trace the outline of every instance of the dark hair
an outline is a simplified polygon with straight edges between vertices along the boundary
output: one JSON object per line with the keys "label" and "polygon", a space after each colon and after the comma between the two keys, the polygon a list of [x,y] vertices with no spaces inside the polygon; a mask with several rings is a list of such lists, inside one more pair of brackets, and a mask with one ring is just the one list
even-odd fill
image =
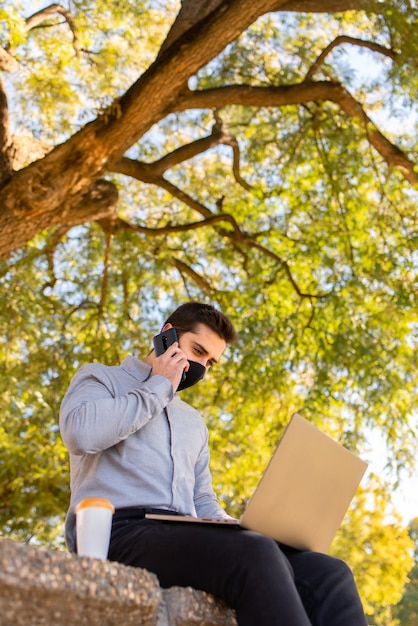
{"label": "dark hair", "polygon": [[225,315],[211,305],[199,302],[188,302],[178,307],[168,318],[165,322],[171,324],[176,329],[179,336],[187,332],[194,332],[198,324],[204,324],[221,337],[228,345],[236,342],[238,337],[235,329],[230,319]]}

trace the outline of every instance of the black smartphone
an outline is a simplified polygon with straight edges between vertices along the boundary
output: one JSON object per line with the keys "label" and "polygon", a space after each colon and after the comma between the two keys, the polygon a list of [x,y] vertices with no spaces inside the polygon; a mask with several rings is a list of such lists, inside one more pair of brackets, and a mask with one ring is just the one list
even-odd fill
{"label": "black smartphone", "polygon": [[178,341],[178,337],[176,329],[172,327],[167,330],[160,333],[153,338],[154,349],[157,356],[159,356],[165,352],[169,346]]}
{"label": "black smartphone", "polygon": [[[167,330],[162,332],[154,337],[153,340],[154,349],[157,356],[159,356],[165,352],[169,346],[178,341],[178,337],[177,332],[175,328],[172,327]],[[181,382],[183,382],[186,378],[185,372],[183,372]]]}

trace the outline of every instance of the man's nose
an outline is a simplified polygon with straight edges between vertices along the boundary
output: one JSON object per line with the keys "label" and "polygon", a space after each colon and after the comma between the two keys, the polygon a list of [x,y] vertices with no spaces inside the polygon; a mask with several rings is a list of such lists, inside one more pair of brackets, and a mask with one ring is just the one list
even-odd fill
{"label": "man's nose", "polygon": [[206,357],[202,355],[201,357],[195,358],[196,361],[201,364],[208,370],[210,366],[209,363],[209,359]]}

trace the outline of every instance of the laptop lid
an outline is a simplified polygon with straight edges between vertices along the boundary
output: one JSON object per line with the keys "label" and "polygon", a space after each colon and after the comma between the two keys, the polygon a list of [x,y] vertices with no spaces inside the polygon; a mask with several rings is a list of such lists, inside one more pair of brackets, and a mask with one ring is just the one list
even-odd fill
{"label": "laptop lid", "polygon": [[360,482],[367,468],[368,464],[296,413],[289,423],[258,486],[249,502],[241,519],[241,525],[246,528],[260,532],[280,542],[299,549],[308,549],[326,553],[336,533]]}

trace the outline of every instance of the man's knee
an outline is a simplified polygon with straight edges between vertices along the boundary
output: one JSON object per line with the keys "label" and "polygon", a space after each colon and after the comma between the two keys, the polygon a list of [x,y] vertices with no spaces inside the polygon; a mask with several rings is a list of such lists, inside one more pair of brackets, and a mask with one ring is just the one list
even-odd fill
{"label": "man's knee", "polygon": [[337,580],[352,580],[353,576],[352,572],[350,568],[345,561],[339,558],[328,555],[320,555],[325,559],[326,569],[329,574],[333,576]]}
{"label": "man's knee", "polygon": [[282,571],[293,576],[293,571],[287,559],[280,549],[277,543],[272,539],[264,535],[250,531],[240,531],[240,544],[239,548],[241,557],[240,561],[247,564],[253,573],[269,571],[277,573]]}

